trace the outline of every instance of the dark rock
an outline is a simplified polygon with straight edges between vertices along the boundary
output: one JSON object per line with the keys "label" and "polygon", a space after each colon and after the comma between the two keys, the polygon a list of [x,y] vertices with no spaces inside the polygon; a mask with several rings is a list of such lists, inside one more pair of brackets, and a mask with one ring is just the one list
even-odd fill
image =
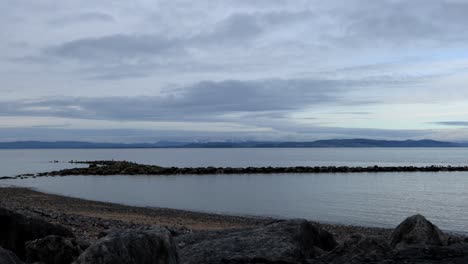
{"label": "dark rock", "polygon": [[334,249],[338,244],[334,238],[329,232],[322,229],[317,225],[311,223],[307,221],[303,221],[301,224],[300,229],[297,235],[297,240],[302,248],[303,252],[305,252],[307,256],[315,256],[312,248],[317,248],[321,249],[325,251],[330,251]]}
{"label": "dark rock", "polygon": [[83,251],[90,247],[91,245],[91,243],[87,241],[81,240],[77,240],[78,245],[81,250],[82,251]]}
{"label": "dark rock", "polygon": [[346,242],[321,259],[322,263],[338,264],[342,264],[367,263],[377,263],[385,261],[391,257],[391,248],[389,244],[384,240],[380,238],[372,237],[366,237],[358,236]]}
{"label": "dark rock", "polygon": [[107,229],[105,229],[101,231],[97,234],[97,238],[100,239],[107,236],[108,235],[113,232],[115,232],[118,230]]}
{"label": "dark rock", "polygon": [[177,249],[170,232],[162,228],[155,227],[148,230],[136,230],[120,231],[114,232],[99,240],[93,245],[83,252],[75,263],[78,264],[126,264],[130,263],[141,264],[164,264],[162,263],[174,264],[179,263],[178,258]]}
{"label": "dark rock", "polygon": [[0,247],[0,264],[23,264],[19,258],[12,252],[8,250],[4,249]]}
{"label": "dark rock", "polygon": [[393,232],[391,236],[391,246],[398,249],[403,248],[409,245],[429,245],[440,246],[447,245],[447,236],[442,233],[437,226],[434,225],[423,216],[421,215],[415,215],[410,217],[409,217],[399,224],[397,228]]}
{"label": "dark rock", "polygon": [[25,259],[25,242],[45,237],[49,235],[56,235],[66,237],[74,237],[73,233],[68,229],[62,226],[49,223],[39,219],[27,217],[2,208],[0,208],[0,247],[13,251],[20,259]]}
{"label": "dark rock", "polygon": [[394,259],[396,263],[463,263],[468,263],[468,245],[464,243],[459,244],[455,244],[448,246],[439,246],[417,245],[408,246],[404,248],[397,251]]}
{"label": "dark rock", "polygon": [[177,240],[178,244],[184,247],[180,250],[182,263],[293,263],[303,262],[309,259],[314,258],[336,247],[337,243],[332,235],[318,226],[304,220],[293,220],[289,221],[282,221],[265,226],[260,227],[226,231],[209,231],[178,236]]}
{"label": "dark rock", "polygon": [[44,238],[26,242],[26,261],[30,263],[39,262],[50,264],[68,264],[73,262],[82,252],[79,243],[75,239],[71,238],[66,238],[58,236],[52,235]]}
{"label": "dark rock", "polygon": [[451,245],[455,244],[464,243],[464,238],[459,236],[448,236],[447,241],[447,245]]}

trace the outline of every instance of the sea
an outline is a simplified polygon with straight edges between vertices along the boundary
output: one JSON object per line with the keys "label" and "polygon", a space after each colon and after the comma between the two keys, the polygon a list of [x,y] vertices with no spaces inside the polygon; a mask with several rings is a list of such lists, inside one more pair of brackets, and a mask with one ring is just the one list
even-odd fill
{"label": "sea", "polygon": [[[110,202],[135,206],[169,208],[233,215],[284,218],[300,218],[327,223],[392,228],[410,215],[422,214],[443,230],[468,234],[468,172],[391,172],[385,173],[281,174],[201,175],[146,176],[138,175],[48,177],[8,180],[0,180],[0,186],[15,186],[28,187],[44,192],[92,200]],[[193,167],[214,166],[230,167],[293,166],[427,166],[433,165],[452,166],[468,165],[468,148],[256,148],[190,149],[179,148],[175,149],[66,149],[44,150],[0,150],[0,177],[70,168],[80,165],[67,163],[71,160],[124,160],[162,166]]]}

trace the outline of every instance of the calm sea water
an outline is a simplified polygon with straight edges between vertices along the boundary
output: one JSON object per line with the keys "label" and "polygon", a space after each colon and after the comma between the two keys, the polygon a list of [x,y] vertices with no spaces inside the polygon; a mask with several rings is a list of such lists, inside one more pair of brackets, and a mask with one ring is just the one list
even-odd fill
{"label": "calm sea water", "polygon": [[[305,218],[324,222],[387,227],[393,227],[409,215],[421,213],[443,229],[468,233],[468,172],[406,173],[314,174],[234,175],[178,176],[86,176],[43,178],[0,181],[0,184],[32,187],[41,191],[95,200],[142,206],[163,207],[242,215],[270,216],[288,218]],[[0,175],[7,175],[56,169],[70,165],[47,163],[52,160],[88,159],[125,159],[143,163],[167,166],[283,166],[308,165],[347,165],[354,166],[383,165],[468,165],[468,149],[141,149],[137,150],[26,150],[0,151]]]}

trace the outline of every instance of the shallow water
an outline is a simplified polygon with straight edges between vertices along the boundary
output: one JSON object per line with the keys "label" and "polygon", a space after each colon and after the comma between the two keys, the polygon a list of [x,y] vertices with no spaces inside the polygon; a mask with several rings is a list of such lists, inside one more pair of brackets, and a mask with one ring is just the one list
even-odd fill
{"label": "shallow water", "polygon": [[21,180],[7,180],[0,183],[20,186],[33,187],[41,191],[93,200],[105,201],[138,206],[163,207],[209,212],[243,215],[270,216],[286,218],[303,218],[325,222],[382,227],[394,227],[406,217],[418,213],[422,214],[443,229],[460,232],[468,232],[468,172],[421,173],[383,173],[337,174],[283,174],[261,175],[206,175],[154,176],[85,176],[51,177]]}

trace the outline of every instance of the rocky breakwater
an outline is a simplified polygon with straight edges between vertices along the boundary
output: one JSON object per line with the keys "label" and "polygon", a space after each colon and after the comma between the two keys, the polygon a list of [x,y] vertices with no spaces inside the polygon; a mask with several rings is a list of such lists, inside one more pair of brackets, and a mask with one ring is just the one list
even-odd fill
{"label": "rocky breakwater", "polygon": [[15,178],[46,176],[59,176],[82,175],[170,175],[191,174],[195,175],[218,174],[261,174],[284,173],[358,173],[369,172],[373,173],[386,172],[439,172],[468,171],[468,166],[426,166],[422,167],[412,166],[379,166],[359,167],[337,166],[318,166],[272,167],[247,167],[243,168],[223,167],[187,167],[183,168],[177,167],[164,167],[152,165],[147,165],[124,161],[71,161],[71,163],[78,164],[87,164],[90,166],[83,168],[76,168],[40,173],[33,175],[20,175]]}
{"label": "rocky breakwater", "polygon": [[66,264],[70,263],[81,264],[153,264],[173,263],[202,264],[228,263],[232,264],[251,263],[308,263],[312,264],[377,263],[430,263],[468,263],[468,244],[461,237],[453,237],[445,234],[421,215],[412,216],[403,221],[393,232],[390,237],[375,237],[353,234],[343,241],[337,241],[332,233],[325,230],[322,225],[303,220],[290,220],[278,221],[250,228],[210,231],[201,231],[190,233],[172,233],[166,229],[158,226],[120,230],[114,230],[104,233],[100,239],[91,244],[76,239],[70,231],[63,227],[18,214],[4,209],[0,209],[0,264],[38,263],[49,264]]}

